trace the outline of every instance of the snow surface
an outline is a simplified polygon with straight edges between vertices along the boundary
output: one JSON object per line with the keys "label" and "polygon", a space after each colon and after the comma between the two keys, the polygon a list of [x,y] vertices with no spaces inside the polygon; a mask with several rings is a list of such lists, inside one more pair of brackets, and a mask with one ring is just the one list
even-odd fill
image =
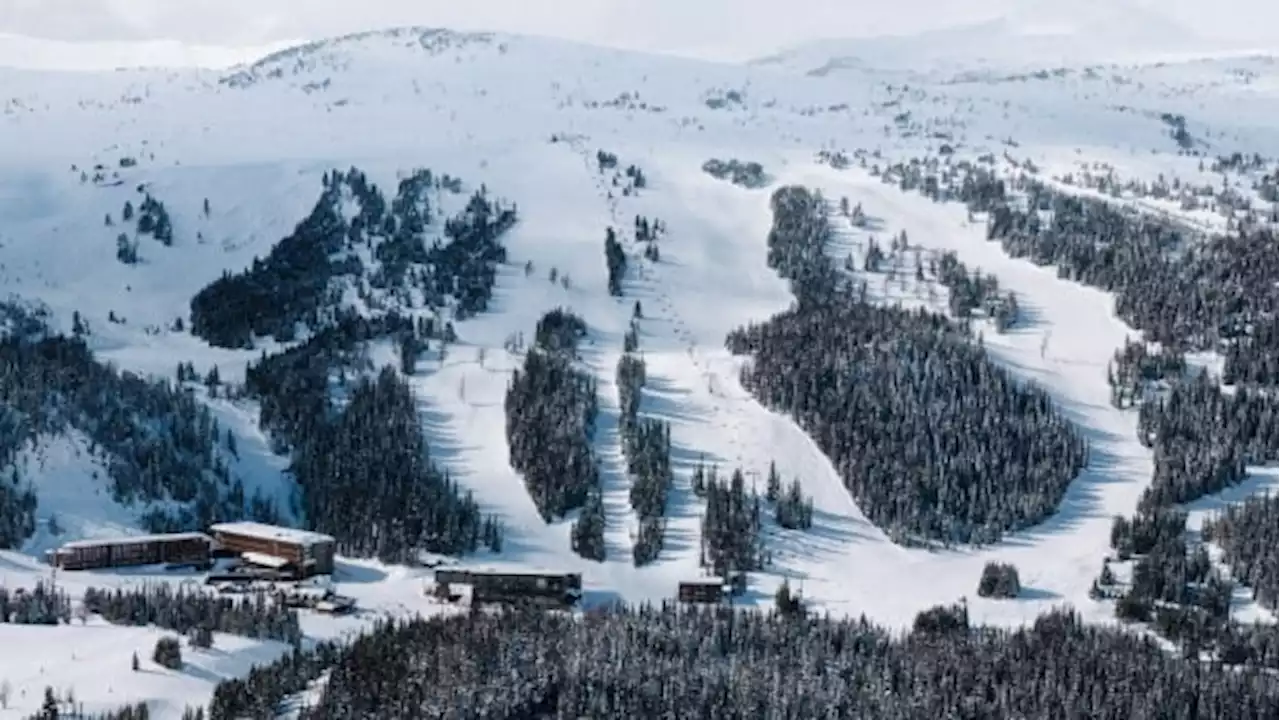
{"label": "snow surface", "polygon": [[[158,638],[172,634],[150,627],[126,627],[91,621],[82,626],[77,620],[74,625],[50,626],[4,625],[0,635],[0,683],[8,683],[10,694],[7,708],[0,708],[0,720],[20,720],[40,711],[46,687],[52,687],[61,700],[69,690],[87,715],[114,710],[126,704],[146,702],[155,718],[180,717],[186,706],[204,702],[219,681],[245,675],[252,666],[273,662],[288,651],[287,644],[216,633],[213,646],[206,650],[182,646],[184,666],[179,670],[170,670],[152,663],[151,655]],[[133,672],[131,664],[135,652],[141,669]]]}
{"label": "snow surface", "polygon": [[[171,377],[179,361],[236,381],[261,351],[215,350],[172,326],[201,286],[264,255],[312,207],[327,169],[357,166],[383,189],[417,166],[452,175],[520,206],[489,312],[456,324],[459,339],[444,355],[426,353],[410,378],[433,458],[507,526],[503,550],[465,560],[500,567],[543,567],[582,572],[588,603],[672,598],[678,581],[697,578],[701,504],[688,485],[697,461],[741,467],[760,484],[771,461],[815,498],[815,527],[807,532],[766,528],[775,568],[753,576],[744,605],[767,605],[785,578],[821,613],[860,615],[901,627],[925,607],[966,597],[975,621],[1019,625],[1053,605],[1070,602],[1092,621],[1112,622],[1111,607],[1086,595],[1106,556],[1111,516],[1131,514],[1152,473],[1151,453],[1136,441],[1136,414],[1109,405],[1105,369],[1115,349],[1139,333],[1114,317],[1114,298],[1007,255],[959,205],[939,205],[881,182],[870,166],[926,155],[947,141],[961,158],[990,153],[1057,169],[1098,156],[1128,178],[1187,166],[1157,115],[1180,111],[1211,154],[1240,151],[1277,157],[1276,57],[1106,67],[1097,80],[1077,74],[1024,79],[852,68],[806,75],[813,66],[715,64],[515,36],[406,29],[310,44],[226,73],[198,70],[137,70],[98,74],[0,69],[0,288],[45,304],[65,330],[78,310],[91,326],[90,341],[101,357],[135,372]],[[986,350],[1018,378],[1042,386],[1091,442],[1092,458],[1051,518],[992,547],[932,551],[895,546],[858,509],[827,458],[791,419],[765,410],[744,391],[723,339],[729,330],[787,308],[793,295],[765,262],[770,192],[784,183],[802,183],[862,205],[880,238],[902,231],[924,249],[950,250],[1015,293],[1026,320],[1008,334],[985,333]],[[584,561],[569,550],[569,521],[544,523],[507,458],[502,401],[511,372],[521,362],[503,344],[557,305],[574,309],[590,326],[582,360],[600,381],[601,415],[597,437],[607,521],[605,563]],[[635,300],[643,304],[640,345],[648,367],[640,414],[670,422],[676,476],[664,549],[657,563],[636,569],[630,555],[636,526],[617,444],[615,368]],[[75,433],[41,440],[19,460],[34,465],[42,522],[54,515],[65,532],[55,538],[43,527],[21,553],[0,551],[0,583],[26,585],[50,574],[33,556],[68,539],[136,532],[136,511],[108,501],[101,465]],[[437,612],[424,595],[431,571],[340,558],[333,583],[367,612],[340,619],[304,613],[308,637],[337,637],[365,627],[373,616]],[[239,441],[234,473],[289,511],[297,488],[257,426],[254,403],[203,397]],[[666,227],[660,264],[632,263],[622,300],[608,296],[602,245],[606,225],[618,227],[627,247],[635,215],[660,218]],[[120,208],[143,185],[170,210],[176,240],[170,249],[144,238],[136,267],[115,261]],[[96,657],[145,641],[149,629],[51,629],[57,650]],[[980,568],[991,559],[1015,563],[1028,590],[1012,602],[975,598]],[[145,569],[59,574],[63,587],[194,581],[196,577]],[[759,161],[775,182],[751,191],[707,176],[699,167],[711,157]],[[594,166],[597,148],[643,168],[649,187],[625,198]],[[219,671],[209,670],[198,687],[116,686],[120,698],[158,698],[169,715],[178,698],[198,698]],[[814,161],[820,149],[868,150],[868,166],[837,171]],[[869,231],[839,225],[838,253],[859,252]],[[927,304],[921,288],[874,283],[883,297]],[[0,649],[24,643],[30,631],[0,625]],[[104,182],[81,182],[80,172],[104,164]],[[77,676],[59,668],[56,680],[84,694]],[[0,658],[0,676],[26,664]],[[123,639],[109,646],[94,639],[115,632]],[[711,108],[730,90],[739,100]],[[570,283],[549,282],[551,269]]]}
{"label": "snow surface", "polygon": [[212,532],[230,534],[269,540],[277,540],[304,545],[311,545],[332,542],[333,537],[321,533],[248,521],[239,521],[213,524],[210,528]]}
{"label": "snow surface", "polygon": [[282,42],[251,46],[196,45],[169,40],[72,42],[30,37],[18,34],[0,32],[0,67],[48,70],[76,71],[123,67],[190,67],[223,68],[234,66],[296,43]]}

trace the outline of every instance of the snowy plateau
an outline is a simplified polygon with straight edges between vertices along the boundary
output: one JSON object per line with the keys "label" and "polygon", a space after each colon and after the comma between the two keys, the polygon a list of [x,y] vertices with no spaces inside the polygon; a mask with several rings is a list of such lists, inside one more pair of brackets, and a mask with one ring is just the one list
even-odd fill
{"label": "snowy plateau", "polygon": [[[1211,161],[1237,153],[1264,158],[1261,176],[1273,174],[1277,155],[1277,57],[1263,54],[1066,65],[912,63],[901,46],[887,63],[828,43],[749,63],[729,64],[615,50],[535,37],[408,28],[313,42],[228,69],[0,70],[0,295],[69,335],[77,325],[96,358],[139,376],[170,379],[185,362],[203,379],[213,367],[228,386],[245,382],[245,367],[295,341],[255,336],[250,349],[216,348],[191,332],[192,298],[220,277],[250,268],[307,216],[334,172],[357,168],[388,194],[420,168],[456,180],[460,188],[431,191],[427,236],[478,192],[518,209],[486,308],[451,319],[455,337],[442,354],[434,341],[406,369],[390,340],[365,344],[370,367],[393,366],[409,382],[429,456],[504,529],[500,551],[481,548],[462,562],[582,572],[587,605],[671,600],[680,581],[701,577],[699,533],[706,502],[690,488],[696,464],[741,470],[761,491],[771,463],[813,500],[812,528],[789,530],[768,519],[761,532],[770,561],[735,603],[770,607],[781,582],[799,591],[811,610],[906,628],[922,609],[966,599],[973,622],[1013,627],[1066,603],[1091,622],[1115,623],[1114,601],[1090,593],[1110,546],[1113,517],[1133,515],[1153,476],[1153,452],[1139,441],[1137,408],[1116,408],[1106,378],[1116,350],[1144,334],[1117,318],[1115,296],[1008,253],[988,236],[987,218],[957,201],[939,202],[884,175],[896,163],[982,163],[1010,182],[1024,176],[1204,233],[1225,232],[1228,220],[1216,209],[1131,193],[1098,193],[1081,176],[1235,189],[1269,217],[1247,174],[1215,171]],[[726,350],[726,336],[740,326],[763,322],[797,302],[792,286],[767,263],[772,193],[788,184],[819,190],[830,206],[833,258],[864,279],[877,301],[947,310],[947,288],[862,272],[869,235],[885,246],[903,232],[919,253],[950,253],[1015,296],[1021,317],[1005,333],[975,319],[985,354],[1018,381],[1039,387],[1089,445],[1089,458],[1048,517],[986,545],[918,546],[896,542],[855,501],[835,464],[795,417],[764,407],[742,383],[744,358]],[[0,719],[21,718],[39,710],[45,686],[70,690],[95,711],[147,700],[155,717],[179,717],[185,704],[206,703],[213,685],[287,652],[286,644],[220,634],[213,649],[192,651],[180,672],[150,664],[155,628],[116,626],[92,619],[54,627],[0,624],[0,678],[13,687]],[[509,457],[503,399],[525,352],[511,338],[532,335],[540,317],[560,307],[586,322],[577,363],[596,380],[600,407],[592,442],[605,518],[603,562],[585,559],[570,549],[573,514],[546,522]],[[29,588],[52,577],[43,553],[69,540],[144,533],[143,506],[113,500],[105,451],[78,429],[35,436],[11,459],[37,495],[36,530],[17,547],[0,551],[0,587]],[[631,556],[639,529],[620,441],[617,366],[638,303],[638,346],[647,367],[637,415],[669,423],[673,480],[665,510],[665,541],[656,561],[637,568]],[[259,403],[193,383],[193,394],[235,439],[226,470],[288,522],[305,524],[288,456],[259,425]],[[427,594],[431,569],[341,556],[332,581],[362,609],[348,617],[301,614],[308,640],[344,637],[382,617],[442,612]],[[75,596],[85,589],[169,582],[163,573],[126,569],[56,573],[57,585]],[[1244,483],[1191,504],[1193,525],[1225,502],[1277,491],[1276,467],[1258,465]],[[342,303],[360,314],[397,302],[411,317],[435,316],[414,293],[357,292],[354,282]],[[992,561],[1016,565],[1024,591],[1014,600],[977,597],[978,578]],[[136,231],[120,213],[150,196],[164,205],[169,243]],[[604,246],[605,228],[615,228],[628,258],[619,296],[610,293]],[[710,159],[760,163],[760,182],[734,183],[703,171]],[[638,218],[661,219],[661,256],[653,261],[633,232]],[[1240,595],[1234,614],[1274,620],[1275,615]],[[841,197],[863,212],[855,224],[837,210]],[[1222,359],[1201,352],[1198,365],[1217,369]],[[129,672],[134,651],[150,670]],[[346,220],[360,210],[343,197]],[[624,170],[643,171],[641,188]]]}

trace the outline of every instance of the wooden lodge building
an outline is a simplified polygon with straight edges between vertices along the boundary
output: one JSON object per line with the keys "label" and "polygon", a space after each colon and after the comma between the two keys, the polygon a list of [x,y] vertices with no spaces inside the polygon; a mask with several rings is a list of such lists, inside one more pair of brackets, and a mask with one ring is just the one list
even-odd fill
{"label": "wooden lodge building", "polygon": [[205,565],[211,561],[212,538],[202,533],[191,532],[73,541],[47,554],[50,564],[65,570],[79,570],[159,564],[182,564]]}
{"label": "wooden lodge building", "polygon": [[452,567],[436,569],[435,579],[438,590],[454,584],[467,585],[471,587],[471,603],[476,604],[524,604],[549,607],[568,608],[577,604],[582,594],[582,575],[577,573],[522,571],[507,571],[473,568],[467,569]]}
{"label": "wooden lodge building", "polygon": [[220,550],[237,555],[250,564],[276,571],[298,578],[333,574],[336,540],[331,536],[319,533],[245,521],[214,524],[210,529],[213,539]]}
{"label": "wooden lodge building", "polygon": [[73,541],[45,555],[50,565],[67,570],[77,570],[161,564],[210,566],[214,556],[228,555],[239,558],[249,565],[263,568],[285,577],[300,578],[333,573],[336,542],[333,537],[318,533],[251,522],[232,522],[213,525],[208,533],[188,532]]}
{"label": "wooden lodge building", "polygon": [[726,585],[724,581],[718,578],[705,578],[691,581],[681,581],[678,586],[677,598],[682,603],[705,604],[717,604],[723,601],[730,593],[726,592]]}
{"label": "wooden lodge building", "polygon": [[682,581],[678,584],[677,595],[678,600],[683,603],[702,604],[717,604],[743,594],[747,588],[747,574],[740,572],[734,572],[723,578],[719,577],[706,577],[693,580]]}

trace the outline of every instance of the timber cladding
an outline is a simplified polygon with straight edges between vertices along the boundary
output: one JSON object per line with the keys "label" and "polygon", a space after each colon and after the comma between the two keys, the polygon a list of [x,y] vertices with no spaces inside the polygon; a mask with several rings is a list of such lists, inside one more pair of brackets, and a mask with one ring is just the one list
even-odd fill
{"label": "timber cladding", "polygon": [[217,544],[224,549],[241,554],[254,553],[281,558],[293,566],[298,575],[305,576],[334,573],[335,538],[323,534],[257,523],[238,522],[217,524],[210,529]]}
{"label": "timber cladding", "polygon": [[578,573],[522,571],[508,572],[486,569],[441,568],[435,571],[435,579],[438,586],[453,584],[470,585],[472,589],[471,598],[474,603],[530,603],[554,606],[572,606],[581,598],[582,578]]}
{"label": "timber cladding", "polygon": [[713,604],[721,602],[725,595],[723,582],[718,581],[691,581],[678,583],[678,598],[680,602],[689,603],[700,603]]}
{"label": "timber cladding", "polygon": [[211,553],[211,538],[201,533],[174,533],[174,534],[127,537],[97,540],[86,540],[67,543],[52,553],[52,563],[62,569],[73,570],[133,566],[169,563],[200,564],[209,562]]}

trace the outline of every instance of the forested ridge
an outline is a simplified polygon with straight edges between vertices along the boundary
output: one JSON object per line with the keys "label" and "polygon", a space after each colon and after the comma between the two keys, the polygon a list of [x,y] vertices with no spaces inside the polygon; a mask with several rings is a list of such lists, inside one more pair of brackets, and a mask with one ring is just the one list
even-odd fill
{"label": "forested ridge", "polygon": [[970,627],[963,606],[922,613],[911,633],[897,636],[862,619],[849,620],[665,606],[625,609],[577,616],[528,612],[482,613],[385,623],[344,649],[323,648],[323,658],[302,652],[255,671],[248,681],[228,681],[215,690],[210,720],[226,720],[276,703],[331,665],[328,679],[315,702],[300,713],[305,720],[356,718],[566,718],[599,717],[745,718],[826,718],[1017,717],[1029,720],[1075,718],[1191,720],[1201,718],[1252,720],[1277,714],[1277,686],[1271,674],[1187,662],[1168,655],[1151,639],[1119,630],[1085,625],[1070,611],[1051,611],[1029,627],[1012,631]]}
{"label": "forested ridge", "polygon": [[1277,565],[1276,547],[1280,547],[1280,502],[1275,495],[1268,497],[1253,497],[1240,504],[1230,506],[1204,524],[1203,530],[1204,538],[1222,548],[1224,559],[1234,578],[1251,588],[1253,597],[1260,605],[1273,611],[1277,610],[1277,597],[1280,592],[1280,569]]}
{"label": "forested ridge", "polygon": [[[366,314],[409,307],[448,310],[460,320],[487,309],[498,265],[507,259],[500,237],[517,221],[516,209],[490,198],[483,187],[473,194],[461,213],[444,221],[432,198],[462,191],[458,180],[421,169],[400,181],[395,196],[389,203],[380,189],[355,167],[343,174],[335,170],[324,175],[322,192],[310,214],[263,259],[255,259],[251,267],[239,273],[228,273],[196,294],[191,303],[191,332],[218,347],[251,348],[255,337],[272,337],[281,342],[293,341],[300,326],[315,332],[332,324],[344,306],[344,295],[354,286]],[[359,209],[348,221],[344,215],[344,203],[350,199]]]}
{"label": "forested ridge", "polygon": [[[995,542],[1003,533],[1030,525],[1052,514],[1070,481],[1086,463],[1088,449],[1077,431],[1057,414],[1045,392],[1019,383],[988,360],[981,347],[948,318],[940,314],[871,304],[863,286],[837,270],[827,254],[831,231],[824,199],[804,188],[791,186],[778,189],[771,198],[775,221],[768,240],[770,266],[791,281],[798,303],[770,320],[735,330],[725,341],[730,351],[752,357],[742,372],[743,385],[766,406],[792,415],[831,459],[866,516],[900,542]],[[951,284],[970,274],[949,258]]]}
{"label": "forested ridge", "polygon": [[214,595],[202,588],[192,591],[160,583],[136,589],[106,589],[86,588],[82,600],[85,611],[93,613],[114,624],[140,626],[153,625],[183,634],[220,632],[253,638],[272,639],[297,645],[302,637],[297,612],[272,598],[261,595],[241,598],[230,598]]}
{"label": "forested ridge", "polygon": [[44,437],[55,436],[74,429],[88,437],[92,451],[102,457],[107,488],[113,501],[138,508],[142,525],[152,531],[200,529],[217,520],[244,517],[253,507],[268,508],[270,503],[255,497],[247,497],[242,483],[229,469],[232,456],[225,444],[226,433],[190,389],[169,381],[145,378],[97,360],[82,337],[53,334],[41,316],[9,304],[0,309],[13,328],[0,341],[0,469],[0,548],[16,547],[35,530],[35,495],[16,460],[20,451]]}
{"label": "forested ridge", "polygon": [[292,457],[291,470],[301,490],[302,510],[310,528],[336,536],[341,554],[404,562],[414,559],[419,550],[455,553],[474,551],[482,545],[498,550],[501,544],[501,527],[497,518],[482,515],[473,499],[430,459],[414,399],[406,381],[393,367],[374,368],[366,358],[367,343],[398,338],[401,342],[430,343],[432,329],[426,321],[413,322],[396,314],[372,321],[349,313],[333,326],[287,351],[262,358],[246,370],[246,391],[261,402],[260,423]]}
{"label": "forested ridge", "polygon": [[192,333],[219,347],[252,347],[254,338],[270,336],[281,342],[294,341],[298,329],[306,329],[305,340],[248,366],[244,391],[261,402],[260,425],[270,434],[276,451],[291,454],[291,471],[300,486],[303,515],[311,528],[336,536],[342,554],[400,562],[412,560],[420,550],[455,553],[501,548],[501,526],[496,518],[483,516],[473,499],[430,459],[412,392],[394,367],[376,367],[367,359],[374,344],[391,343],[398,349],[401,373],[413,374],[420,356],[433,347],[442,354],[455,337],[453,323],[487,309],[499,265],[506,260],[503,235],[517,221],[516,209],[490,198],[484,186],[474,192],[458,215],[445,219],[441,198],[462,193],[460,180],[421,169],[401,179],[391,201],[360,169],[326,172],[321,195],[310,214],[266,256],[241,273],[227,273],[192,299]]}
{"label": "forested ridge", "polygon": [[511,467],[523,475],[525,485],[542,518],[549,523],[578,508],[582,509],[571,533],[573,549],[580,555],[595,560],[604,559],[604,521],[597,460],[592,445],[598,408],[596,380],[578,366],[577,346],[587,334],[587,324],[573,312],[558,308],[543,315],[536,324],[534,345],[527,350],[522,366],[514,371],[504,399],[506,433]]}
{"label": "forested ridge", "polygon": [[[1244,481],[1248,464],[1275,463],[1280,436],[1277,426],[1277,276],[1280,272],[1275,225],[1241,220],[1228,233],[1206,238],[1170,220],[1126,210],[1107,200],[1061,192],[1025,175],[1008,182],[980,165],[943,166],[919,162],[892,166],[881,175],[885,181],[965,201],[972,212],[987,212],[988,237],[1015,256],[1057,266],[1060,276],[1116,293],[1116,313],[1145,334],[1118,349],[1106,375],[1116,407],[1138,407],[1138,439],[1153,450],[1155,470],[1132,518],[1115,518],[1110,541],[1120,562],[1132,562],[1131,577],[1124,582],[1107,562],[1094,586],[1094,597],[1116,599],[1116,614],[1127,621],[1148,622],[1190,657],[1208,651],[1224,662],[1278,665],[1275,624],[1241,625],[1229,617],[1233,580],[1271,582],[1264,568],[1276,566],[1277,544],[1233,546],[1225,568],[1215,566],[1205,548],[1188,542],[1185,511],[1179,506]],[[1276,500],[1250,501],[1248,512],[1226,514],[1217,530],[1217,539],[1234,544],[1233,523],[1252,528]],[[1185,353],[1196,350],[1214,350],[1226,358],[1221,378],[1191,369]],[[1264,595],[1274,608],[1274,586],[1252,592]],[[1204,539],[1215,540],[1212,522]]]}

